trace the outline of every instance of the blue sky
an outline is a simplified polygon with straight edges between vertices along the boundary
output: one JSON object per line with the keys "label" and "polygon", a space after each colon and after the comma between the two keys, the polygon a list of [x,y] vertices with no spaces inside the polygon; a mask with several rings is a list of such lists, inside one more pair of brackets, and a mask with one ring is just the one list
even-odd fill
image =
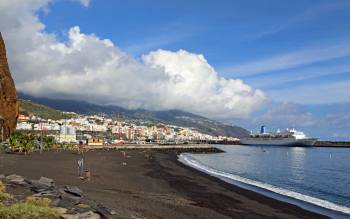
{"label": "blue sky", "polygon": [[[136,57],[159,48],[174,51],[182,49],[195,53],[204,54],[209,63],[214,66],[218,73],[227,78],[238,78],[255,88],[261,89],[272,98],[283,101],[288,101],[307,104],[312,103],[318,104],[350,101],[350,94],[340,95],[350,82],[350,21],[350,2],[346,0],[295,1],[272,0],[268,1],[201,1],[197,0],[187,1],[181,0],[175,1],[147,0],[114,1],[101,0],[90,2],[89,7],[84,7],[69,1],[56,2],[47,14],[42,14],[41,18],[46,25],[47,31],[55,33],[63,39],[67,30],[77,24],[86,33],[93,33],[102,38],[109,38],[120,48]],[[336,89],[325,96],[317,91],[319,86],[323,90]],[[309,93],[304,96],[303,92]]]}

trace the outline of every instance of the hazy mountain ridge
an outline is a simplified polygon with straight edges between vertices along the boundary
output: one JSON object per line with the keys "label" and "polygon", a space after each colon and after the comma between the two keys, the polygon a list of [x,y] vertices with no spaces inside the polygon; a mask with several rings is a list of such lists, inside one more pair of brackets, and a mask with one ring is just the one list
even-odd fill
{"label": "hazy mountain ridge", "polygon": [[41,104],[57,110],[72,112],[85,115],[94,114],[105,114],[112,117],[116,117],[118,116],[133,119],[138,119],[149,120],[149,121],[188,127],[193,127],[204,133],[207,133],[213,135],[223,135],[235,137],[242,137],[246,136],[250,133],[241,127],[228,125],[204,117],[180,110],[174,110],[154,111],[141,109],[133,110],[126,109],[118,106],[110,105],[98,105],[82,101],[59,99],[53,99],[36,97],[20,93],[19,92],[19,97],[24,100],[30,100],[34,103]]}

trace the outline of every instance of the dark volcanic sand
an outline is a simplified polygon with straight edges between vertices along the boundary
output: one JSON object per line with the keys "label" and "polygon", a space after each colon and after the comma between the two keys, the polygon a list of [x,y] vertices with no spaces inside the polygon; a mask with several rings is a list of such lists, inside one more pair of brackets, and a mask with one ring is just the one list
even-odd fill
{"label": "dark volcanic sand", "polygon": [[84,195],[116,211],[116,218],[327,218],[321,215],[306,211],[298,207],[265,197],[256,193],[233,186],[199,172],[183,165],[177,161],[176,151],[138,150],[129,150],[124,157],[121,151],[111,151],[95,151],[85,152],[85,167],[91,171],[92,177],[90,182],[80,180],[77,176],[77,160],[82,156],[71,152],[46,152],[42,154],[36,153],[29,155],[0,154],[0,172],[7,175],[15,173],[31,179],[36,179],[42,176],[53,178],[58,185],[77,185],[84,191]]}

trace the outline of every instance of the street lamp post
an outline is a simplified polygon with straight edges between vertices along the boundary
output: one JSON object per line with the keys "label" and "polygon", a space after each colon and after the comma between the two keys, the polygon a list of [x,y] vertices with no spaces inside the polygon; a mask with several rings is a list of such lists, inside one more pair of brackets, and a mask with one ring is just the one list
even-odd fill
{"label": "street lamp post", "polygon": [[61,130],[62,124],[60,123],[58,124],[59,126],[58,138],[59,140],[58,141],[60,145],[61,143],[61,139],[60,138],[61,134]]}
{"label": "street lamp post", "polygon": [[42,123],[40,123],[41,131],[40,145],[40,155],[42,153],[43,143],[43,132]]}

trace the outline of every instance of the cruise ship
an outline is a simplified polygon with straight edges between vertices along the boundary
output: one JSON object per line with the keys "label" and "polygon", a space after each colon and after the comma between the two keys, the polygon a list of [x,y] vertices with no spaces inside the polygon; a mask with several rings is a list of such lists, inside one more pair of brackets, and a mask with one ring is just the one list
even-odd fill
{"label": "cruise ship", "polygon": [[318,138],[314,138],[306,137],[306,136],[303,132],[295,130],[296,129],[288,129],[285,131],[281,131],[266,133],[265,130],[265,126],[262,126],[261,129],[260,133],[254,134],[252,133],[249,138],[244,138],[240,140],[240,144],[245,145],[254,145],[273,146],[271,145],[280,146],[300,146],[305,147],[312,146],[316,143],[317,139]]}

